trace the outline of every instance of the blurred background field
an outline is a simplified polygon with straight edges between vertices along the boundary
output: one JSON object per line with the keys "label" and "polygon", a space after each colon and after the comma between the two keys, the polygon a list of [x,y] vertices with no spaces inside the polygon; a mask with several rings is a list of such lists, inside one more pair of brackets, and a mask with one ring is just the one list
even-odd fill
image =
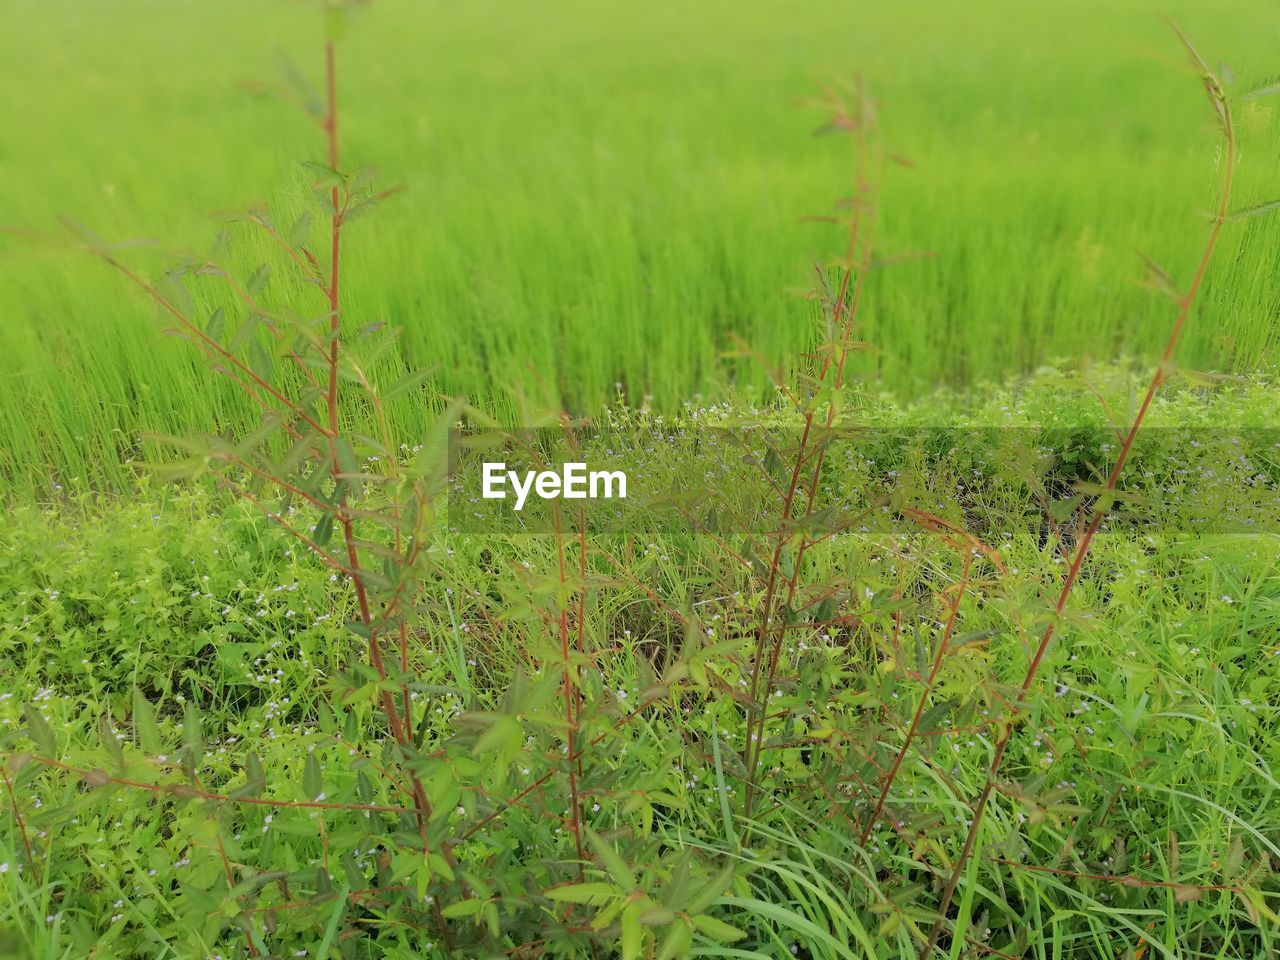
{"label": "blurred background field", "polygon": [[[847,139],[812,137],[819,116],[800,104],[825,81],[861,72],[880,100],[886,143],[915,167],[891,170],[882,201],[881,252],[931,254],[877,273],[861,319],[860,371],[900,398],[1012,376],[1052,359],[1150,354],[1170,323],[1168,303],[1138,286],[1142,250],[1184,281],[1201,243],[1215,193],[1217,156],[1211,118],[1177,44],[1146,2],[1082,0],[1048,6],[979,0],[968,4],[816,2],[796,6],[751,0],[643,4],[557,0],[537,4],[378,1],[355,16],[342,47],[344,165],[377,164],[384,181],[407,189],[352,229],[345,250],[344,323],[386,320],[402,328],[404,365],[436,369],[431,386],[512,412],[511,388],[588,413],[618,396],[667,410],[694,396],[759,395],[766,381],[753,362],[723,358],[736,334],[771,358],[794,355],[813,334],[813,316],[802,296],[815,261],[837,252],[837,229],[802,220],[850,191]],[[281,53],[315,80],[320,25],[307,4],[124,2],[100,5],[10,0],[0,12],[0,103],[9,133],[0,144],[0,225],[47,232],[69,215],[108,239],[155,238],[155,251],[207,249],[217,227],[206,214],[265,202],[286,225],[309,200],[300,161],[318,158],[316,132],[302,112],[243,86],[277,77]],[[36,477],[118,487],[139,433],[214,428],[242,423],[247,405],[184,345],[164,336],[152,310],[101,264],[17,237],[0,237],[0,486],[29,487]],[[1266,357],[1275,337],[1277,237],[1261,217],[1229,230],[1179,357],[1186,367],[1246,371]],[[1263,0],[1166,5],[1206,54],[1226,62],[1242,87],[1280,70],[1280,26]],[[1242,103],[1239,207],[1280,197],[1275,101]],[[429,415],[423,398],[396,408],[397,429],[413,437]],[[162,257],[143,247],[130,261],[157,270]]]}

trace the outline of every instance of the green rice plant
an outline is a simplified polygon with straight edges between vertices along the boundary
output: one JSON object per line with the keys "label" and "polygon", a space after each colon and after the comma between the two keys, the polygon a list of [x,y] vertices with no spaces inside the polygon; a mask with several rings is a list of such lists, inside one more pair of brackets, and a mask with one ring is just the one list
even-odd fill
{"label": "green rice plant", "polygon": [[[815,330],[792,290],[824,243],[796,214],[817,209],[845,173],[835,152],[811,149],[795,100],[855,62],[874,83],[891,117],[890,142],[917,162],[913,174],[886,183],[886,250],[935,253],[872,277],[860,330],[876,348],[854,354],[852,366],[904,400],[1029,373],[1042,363],[1133,356],[1165,331],[1163,306],[1130,281],[1132,249],[1139,246],[1182,277],[1198,252],[1188,224],[1215,171],[1211,135],[1194,108],[1194,92],[1171,82],[1167,51],[1152,39],[1148,0],[1073,0],[1069,6],[1013,8],[1004,0],[941,7],[918,0],[854,8],[840,0],[815,0],[802,16],[761,0],[714,0],[642,11],[620,1],[553,0],[539,9],[385,0],[360,10],[362,25],[347,41],[351,90],[362,108],[346,133],[350,159],[377,158],[387,182],[406,186],[349,248],[350,329],[385,319],[403,331],[388,366],[431,370],[435,392],[466,397],[510,425],[516,415],[505,385],[580,415],[597,414],[619,394],[672,416],[687,399],[761,401],[772,385],[756,363],[722,356],[735,334],[778,363],[811,347]],[[228,0],[221,10],[162,8],[146,0],[72,14],[36,0],[11,0],[0,13],[0,59],[13,66],[7,104],[20,130],[0,159],[0,173],[17,187],[0,201],[0,225],[40,229],[68,213],[112,239],[157,237],[185,249],[206,249],[209,212],[266,203],[286,229],[304,209],[311,173],[296,168],[313,132],[309,122],[239,88],[272,61],[275,37],[320,42],[305,5]],[[51,495],[51,483],[129,490],[143,433],[183,433],[213,413],[223,425],[252,428],[254,403],[139,316],[135,295],[115,276],[0,236],[0,304],[7,347],[0,359],[0,488],[18,498]],[[1262,219],[1232,229],[1179,354],[1184,366],[1244,374],[1274,354],[1274,235]],[[1169,0],[1168,11],[1229,60],[1242,86],[1262,82],[1273,67],[1267,0]],[[1248,151],[1238,175],[1242,207],[1280,194],[1273,163],[1278,128],[1272,98],[1252,98],[1237,107]],[[388,405],[390,425],[405,438],[423,434],[437,411],[404,395]],[[226,265],[249,275],[268,253],[241,237]],[[131,262],[158,271],[162,257],[142,248]],[[224,163],[228,142],[251,145]]]}

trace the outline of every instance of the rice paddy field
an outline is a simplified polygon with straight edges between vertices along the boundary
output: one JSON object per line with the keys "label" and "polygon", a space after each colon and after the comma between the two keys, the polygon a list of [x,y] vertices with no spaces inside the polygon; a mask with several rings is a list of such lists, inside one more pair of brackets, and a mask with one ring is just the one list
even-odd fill
{"label": "rice paddy field", "polygon": [[[753,363],[723,359],[737,335],[776,361],[809,345],[813,324],[804,300],[813,264],[839,249],[838,233],[801,218],[825,213],[849,190],[850,152],[839,139],[812,137],[822,117],[801,105],[823,83],[861,73],[879,101],[886,148],[915,164],[885,177],[881,247],[885,257],[930,253],[876,274],[859,335],[875,348],[855,362],[900,398],[1019,374],[1050,360],[1135,354],[1165,335],[1167,306],[1135,284],[1143,252],[1178,277],[1194,264],[1219,160],[1198,87],[1156,15],[1142,3],[1071,3],[1054,12],[989,1],[941,12],[934,3],[814,3],[792,14],[768,3],[632,4],[388,3],[361,8],[346,40],[344,154],[405,191],[352,231],[348,323],[388,321],[401,328],[404,363],[434,369],[437,388],[509,412],[513,385],[577,412],[596,412],[618,394],[668,410],[695,395],[719,399],[735,388],[759,397],[767,381]],[[322,27],[307,3],[56,5],[15,0],[4,9],[5,111],[13,130],[0,153],[0,223],[47,231],[69,216],[111,241],[150,239],[161,249],[207,250],[217,228],[209,214],[268,203],[288,223],[308,198],[301,163],[316,154],[313,124],[277,99],[247,94],[244,84],[279,81],[281,55],[303,64]],[[9,238],[0,283],[4,335],[0,478],[25,489],[40,472],[117,486],[128,440],[148,431],[183,432],[213,408],[231,418],[246,406],[167,337],[110,272]],[[1263,219],[1230,231],[1179,358],[1196,369],[1248,369],[1274,345],[1276,234]],[[1275,69],[1275,17],[1267,4],[1231,1],[1168,8],[1200,46],[1227,61],[1241,88],[1265,80]],[[1241,104],[1240,208],[1280,196],[1274,101]]]}
{"label": "rice paddy field", "polygon": [[[527,3],[6,0],[0,17],[0,692],[0,958],[602,958],[1260,960],[1280,955],[1280,379],[1280,222],[1280,15],[1263,0],[927,3],[555,0]],[[638,522],[593,502],[484,514],[458,453],[623,468]]]}

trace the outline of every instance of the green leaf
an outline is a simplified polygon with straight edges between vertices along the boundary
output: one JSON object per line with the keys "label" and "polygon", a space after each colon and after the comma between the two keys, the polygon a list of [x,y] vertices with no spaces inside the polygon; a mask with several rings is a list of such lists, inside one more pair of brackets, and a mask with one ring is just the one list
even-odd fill
{"label": "green leaf", "polygon": [[511,716],[500,715],[495,718],[490,726],[474,745],[473,752],[477,756],[506,748],[513,742],[523,742],[523,730],[518,720]]}
{"label": "green leaf", "polygon": [[1280,93],[1280,78],[1272,77],[1261,83],[1243,91],[1238,94],[1238,98],[1242,100],[1256,99],[1277,93]]}
{"label": "green leaf", "polygon": [[434,371],[429,368],[409,372],[383,391],[381,395],[384,400],[390,399],[401,394],[419,387],[428,380]]}
{"label": "green leaf", "polygon": [[[304,74],[289,58],[281,53],[277,55],[278,67],[286,82],[291,86],[298,101],[309,115],[317,119],[324,118],[324,105],[318,93]],[[322,953],[316,953],[320,958],[326,955]]]}
{"label": "green leaf", "polygon": [[98,724],[99,736],[105,751],[113,762],[118,772],[123,772],[125,767],[125,759],[123,749],[110,718],[106,713],[99,718]]}
{"label": "green leaf", "polygon": [[[364,889],[367,885],[367,879],[355,861],[350,852],[345,852],[341,859],[343,870],[347,878],[346,883],[354,889]],[[268,838],[274,837],[275,833],[269,833]]]}
{"label": "green leaf", "polygon": [[334,516],[332,512],[327,512],[322,515],[317,523],[312,539],[317,546],[322,548],[326,546],[332,538],[334,527]]}
{"label": "green leaf", "polygon": [[453,903],[441,909],[441,915],[447,919],[456,919],[477,916],[484,908],[488,901],[478,898],[472,898]]}
{"label": "green leaf", "polygon": [[439,481],[444,477],[448,468],[449,454],[449,439],[451,431],[465,408],[465,402],[454,399],[434,421],[423,441],[422,448],[416,456],[411,468],[411,474],[428,480]]}
{"label": "green leaf", "polygon": [[957,704],[952,700],[945,700],[930,707],[922,716],[918,724],[918,729],[923,733],[934,733],[937,723],[951,713]]}
{"label": "green leaf", "polygon": [[305,210],[297,219],[289,231],[288,240],[290,246],[296,248],[304,245],[309,236],[313,219],[313,213],[309,210]]}
{"label": "green leaf", "polygon": [[252,338],[249,345],[248,363],[252,372],[265,381],[271,379],[274,363],[273,359],[258,338]]}
{"label": "green leaf", "polygon": [[545,895],[551,900],[580,904],[598,904],[624,894],[625,891],[620,890],[610,884],[602,882],[585,882],[556,887],[545,891]]}
{"label": "green leaf", "polygon": [[246,289],[250,295],[256,295],[264,289],[271,275],[271,264],[263,263],[250,276],[246,282]]}
{"label": "green leaf", "polygon": [[857,960],[861,957],[873,955],[875,951],[867,952],[867,945],[859,938],[863,951],[855,954],[848,944],[839,939],[805,915],[787,907],[757,898],[725,897],[724,904],[740,908],[750,914],[757,914],[780,926],[791,930],[810,941],[815,946],[824,947],[826,955],[851,960]]}
{"label": "green leaf", "polygon": [[692,931],[686,922],[679,922],[669,927],[658,947],[657,960],[670,960],[677,956],[686,956],[692,944]]}
{"label": "green leaf", "polygon": [[711,916],[705,914],[692,917],[693,926],[701,933],[719,942],[733,942],[746,936],[745,932]]}
{"label": "green leaf", "polygon": [[620,945],[622,960],[637,960],[641,955],[643,939],[643,929],[638,917],[643,904],[636,902],[628,905],[621,915],[621,932]]}
{"label": "green leaf", "polygon": [[630,890],[637,888],[637,880],[634,873],[614,847],[605,841],[589,826],[585,830],[590,844],[612,878],[620,887]]}
{"label": "green leaf", "polygon": [[192,318],[194,313],[194,305],[190,294],[185,285],[180,272],[174,271],[165,276],[155,287],[165,301],[174,306],[185,318]]}
{"label": "green leaf", "polygon": [[690,913],[700,913],[717,900],[726,889],[731,885],[736,869],[736,862],[730,859],[710,881],[700,885],[700,891],[693,896],[684,907]]}
{"label": "green leaf", "polygon": [[139,689],[135,687],[133,693],[133,724],[135,734],[142,749],[147,753],[156,754],[164,752],[163,744],[152,706]]}
{"label": "green leaf", "polygon": [[257,313],[251,313],[239,329],[227,348],[230,353],[237,354],[251,339],[261,319]]}
{"label": "green leaf", "polygon": [[26,720],[29,735],[43,756],[50,759],[55,759],[56,749],[56,740],[50,727],[35,705],[31,703],[25,703],[23,709],[23,713]]}
{"label": "green leaf", "polygon": [[211,315],[206,328],[206,333],[208,337],[216,341],[220,341],[225,331],[225,309],[219,306]]}
{"label": "green leaf", "polygon": [[346,908],[348,895],[351,889],[350,885],[345,883],[338,892],[333,909],[328,919],[322,940],[312,955],[318,958],[325,958],[329,956],[330,946],[333,942],[339,925]]}
{"label": "green leaf", "polygon": [[1229,883],[1234,883],[1241,875],[1244,858],[1244,849],[1243,842],[1240,836],[1236,836],[1230,843],[1227,854],[1224,860],[1222,869],[1223,875]]}
{"label": "green leaf", "polygon": [[1280,208],[1280,200],[1275,200],[1231,211],[1227,216],[1228,220],[1235,221],[1246,219],[1272,212]]}
{"label": "green leaf", "polygon": [[360,474],[360,469],[356,453],[350,442],[344,437],[338,437],[334,439],[337,462],[340,470],[343,474]]}
{"label": "green leaf", "polygon": [[723,762],[720,747],[720,734],[717,726],[713,723],[711,742],[713,750],[716,789],[719,802],[721,817],[726,837],[736,850],[740,845],[740,840],[735,829],[732,810],[725,779]]}
{"label": "green leaf", "polygon": [[184,705],[183,736],[183,744],[187,751],[192,762],[195,763],[203,757],[204,747],[201,718],[197,708],[193,702],[187,701]]}
{"label": "green leaf", "polygon": [[321,767],[314,753],[307,753],[303,774],[303,786],[305,795],[311,800],[316,800],[324,791]]}
{"label": "green leaf", "polygon": [[232,791],[229,795],[232,799],[240,799],[248,797],[255,797],[261,794],[266,788],[266,780],[265,773],[260,760],[256,754],[251,752],[246,758],[246,783]]}
{"label": "green leaf", "polygon": [[237,901],[260,891],[270,883],[289,878],[286,871],[276,870],[253,874],[230,889],[225,895],[226,899],[230,901]]}
{"label": "green leaf", "polygon": [[[663,892],[663,902],[669,907],[677,907],[682,910],[687,909],[687,900],[691,875],[692,851],[686,847],[677,857],[675,866],[671,872],[671,878],[666,888]],[[700,912],[700,907],[693,912]]]}

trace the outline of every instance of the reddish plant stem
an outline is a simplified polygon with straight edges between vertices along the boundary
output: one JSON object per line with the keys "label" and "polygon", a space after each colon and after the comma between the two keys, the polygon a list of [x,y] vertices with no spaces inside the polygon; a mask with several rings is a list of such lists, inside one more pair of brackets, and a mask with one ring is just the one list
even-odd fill
{"label": "reddish plant stem", "polygon": [[559,580],[562,595],[558,598],[559,614],[558,618],[562,658],[563,680],[563,692],[567,730],[567,768],[570,797],[570,821],[577,853],[579,882],[583,881],[586,858],[582,837],[580,799],[577,778],[579,759],[576,743],[577,721],[575,705],[578,690],[573,679],[567,599],[564,595],[567,583],[566,545],[561,523],[561,515],[558,509],[555,516]]}
{"label": "reddish plant stem", "polygon": [[[871,241],[863,232],[864,224],[871,222],[875,209],[862,202],[870,195],[866,165],[867,129],[871,112],[861,83],[858,87],[859,109],[857,117],[850,117],[844,107],[838,108],[837,125],[854,131],[857,144],[856,198],[850,218],[845,256],[846,269],[832,307],[832,323],[836,337],[828,341],[818,380],[825,385],[837,355],[834,389],[840,389],[850,347],[849,337],[870,262]],[[758,635],[752,671],[748,734],[743,757],[747,772],[744,794],[744,814],[749,816],[753,807],[767,717],[767,697],[775,682],[786,631],[786,624],[769,643],[774,630],[776,594],[785,539],[780,534],[771,557],[765,595],[763,621]],[[810,458],[808,447],[817,411],[811,407],[805,410],[803,427],[783,505],[783,526],[792,518],[801,472]],[[808,538],[802,535],[787,585],[786,606],[793,604]],[[818,450],[806,497],[805,516],[812,512],[825,454],[825,446]],[[835,405],[833,397],[828,400],[825,422],[828,431],[834,421]],[[765,668],[765,652],[769,653],[763,705],[760,680]],[[856,272],[857,276],[850,299],[850,278]]]}
{"label": "reddish plant stem", "polygon": [[[585,626],[587,591],[586,582],[587,544],[585,510],[580,507],[578,512],[579,534],[578,538],[579,560],[579,577],[577,623],[577,651],[580,658],[585,658]],[[575,726],[582,713],[583,705],[582,691],[579,685],[576,691],[576,708]],[[582,765],[580,754],[575,762],[577,767],[577,776],[582,777]]]}
{"label": "reddish plant stem", "polygon": [[0,772],[3,776],[17,827],[34,880],[38,883],[40,878],[40,872],[35,859],[34,850],[27,829],[25,819],[18,804],[14,783],[9,774],[7,762],[0,766]]}
{"label": "reddish plant stem", "polygon": [[[331,189],[330,258],[327,298],[330,309],[327,402],[328,425],[327,434],[332,472],[337,488],[335,515],[340,523],[348,560],[348,575],[355,593],[360,620],[368,633],[367,646],[370,663],[382,681],[388,677],[381,648],[380,631],[374,617],[361,564],[353,520],[347,508],[347,491],[341,468],[338,443],[339,431],[340,287],[341,239],[345,202],[336,183]],[[330,38],[325,45],[326,111],[323,127],[326,134],[329,164],[333,176],[338,176],[339,150],[335,45]],[[377,698],[393,738],[406,751],[413,749],[413,741],[390,690],[383,688]],[[432,816],[432,806],[417,773],[408,771],[421,838],[428,853],[427,825]],[[454,856],[446,843],[442,854],[452,866]]]}
{"label": "reddish plant stem", "polygon": [[929,956],[941,935],[960,877],[975,848],[985,812],[1016,725],[1016,716],[1034,682],[1057,629],[1058,619],[1065,609],[1093,540],[1109,510],[1108,498],[1115,490],[1134,443],[1158,390],[1163,384],[1192,307],[1202,286],[1223,226],[1227,222],[1236,158],[1236,140],[1230,107],[1213,76],[1205,76],[1205,86],[1221,122],[1225,153],[1222,189],[1214,220],[1191,282],[1179,300],[1176,318],[1148,387],[1123,442],[1100,499],[1095,505],[1089,524],[1080,539],[1055,605],[1055,618],[1047,627],[1029,663],[1024,679],[1011,707],[1011,717],[995,747],[986,782],[980,794],[961,853],[946,884],[932,931],[920,954],[922,960]]}
{"label": "reddish plant stem", "polygon": [[[330,309],[328,375],[326,399],[331,469],[339,489],[335,513],[340,524],[348,560],[347,569],[356,597],[360,619],[368,631],[368,652],[371,664],[381,679],[386,679],[387,675],[377,632],[372,629],[373,618],[351,516],[347,513],[347,495],[338,453],[339,417],[340,262],[343,209],[339,188],[335,183],[331,191],[331,217],[330,224],[331,254],[327,296]],[[336,90],[336,66],[333,40],[328,40],[325,47],[327,110],[324,126],[327,140],[329,165],[336,175],[339,159],[339,147]],[[379,699],[393,736],[402,746],[410,742],[390,691],[382,690]]]}
{"label": "reddish plant stem", "polygon": [[[864,251],[861,261],[847,270],[835,305],[834,322],[838,323],[842,311],[844,315],[839,352],[833,383],[835,391],[841,388],[849,350],[849,339],[869,264],[871,246],[869,240],[854,240],[850,243],[861,243]],[[802,534],[787,584],[785,606],[792,607],[798,590],[804,557],[813,541],[807,534]],[[807,492],[804,515],[809,516],[813,510],[825,460],[826,446],[824,442],[817,450]],[[770,651],[768,679],[765,688],[766,692],[773,688],[782,654],[787,624],[779,625]],[[763,742],[766,710],[758,715],[755,742],[755,769],[751,768],[753,783],[759,764],[759,753]],[[824,427],[829,434],[835,418],[835,404],[832,400],[828,404]],[[807,461],[808,456],[803,441],[795,464],[797,470]],[[849,276],[852,271],[857,272],[852,299],[843,307],[849,294]],[[820,378],[824,383],[829,372],[829,357]],[[858,217],[852,232],[856,238],[861,232],[858,225]],[[860,153],[865,147],[865,139],[860,136]],[[860,188],[865,188],[865,182],[860,174],[859,181]],[[805,436],[807,441],[809,431],[807,422]],[[807,419],[811,423],[811,413]]]}
{"label": "reddish plant stem", "polygon": [[[585,626],[587,595],[587,526],[584,507],[579,507],[577,514],[578,579],[576,621],[576,650],[581,662],[585,661]],[[562,428],[573,449],[575,458],[581,459],[581,450],[576,436],[573,432],[569,417],[562,413],[561,420]],[[574,698],[575,717],[573,721],[576,735],[576,727],[583,710],[584,702],[581,686],[575,683]],[[571,748],[570,753],[575,755],[576,777],[580,779],[583,775],[581,756]]]}
{"label": "reddish plant stem", "polygon": [[[369,394],[382,443],[386,451],[386,469],[388,477],[394,479],[399,477],[399,463],[393,451],[394,446],[388,426],[383,402],[375,386],[367,381],[362,374],[361,381]],[[394,532],[394,550],[411,568],[417,552],[411,549],[406,556],[400,523],[402,513],[399,501],[393,501],[391,508],[392,516],[396,522]],[[401,616],[398,628],[398,646],[401,675],[406,678],[409,673],[409,636],[408,625]],[[402,705],[406,730],[410,741],[415,738],[410,689],[407,680],[402,686]],[[403,582],[384,609],[383,621],[394,613],[398,614]]]}
{"label": "reddish plant stem", "polygon": [[950,606],[948,618],[928,676],[901,746],[883,780],[880,793],[860,836],[860,845],[865,845],[881,813],[904,760],[917,733],[918,727],[934,687],[937,676],[945,659],[958,616],[959,608],[968,585],[973,556],[971,550],[965,558],[961,579],[954,599]]}
{"label": "reddish plant stem", "polygon": [[[765,656],[772,630],[775,608],[775,598],[781,567],[781,558],[785,543],[784,535],[780,533],[771,556],[763,606],[763,621],[759,630],[753,660],[750,699],[752,703],[758,703]],[[802,469],[808,458],[807,451],[816,413],[811,407],[804,412],[804,424],[783,502],[782,527],[791,520]],[[754,798],[755,769],[759,764],[760,745],[756,739],[757,714],[762,728],[767,704],[751,710],[748,723],[749,733],[744,750],[744,763],[748,770],[747,783],[744,795],[744,809],[746,816],[750,814]],[[836,323],[848,289],[850,274],[847,270],[833,308]],[[818,380],[825,383],[831,361],[831,353],[824,358]],[[766,696],[775,676],[772,668],[769,672],[770,681],[765,690]]]}
{"label": "reddish plant stem", "polygon": [[[215,833],[217,850],[222,864],[224,875],[229,891],[233,890],[236,886],[235,876],[223,841],[221,829]],[[252,930],[247,927],[243,930],[246,941],[247,949],[250,957],[256,957],[260,955],[254,942]]]}

